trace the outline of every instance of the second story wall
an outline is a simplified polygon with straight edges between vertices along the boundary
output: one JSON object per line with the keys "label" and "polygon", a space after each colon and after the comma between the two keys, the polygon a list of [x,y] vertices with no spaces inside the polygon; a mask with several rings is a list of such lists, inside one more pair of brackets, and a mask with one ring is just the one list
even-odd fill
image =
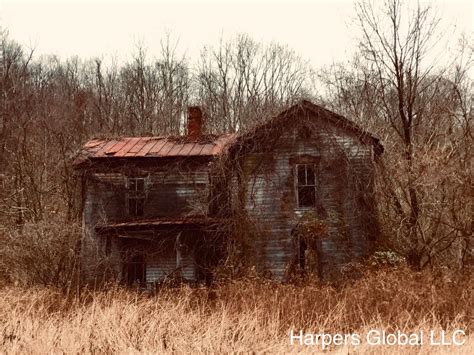
{"label": "second story wall", "polygon": [[113,222],[117,222],[137,220],[146,220],[166,217],[177,218],[189,215],[208,215],[209,179],[208,162],[204,161],[188,162],[176,162],[161,163],[154,165],[149,162],[145,165],[136,164],[132,165],[128,164],[119,165],[112,168],[104,164],[98,164],[85,174],[85,190],[84,221],[86,225],[91,226]]}
{"label": "second story wall", "polygon": [[[241,232],[244,243],[248,244],[248,256],[255,261],[257,271],[283,281],[295,267],[301,250],[297,248],[296,232],[302,222],[308,219],[322,227],[314,243],[315,254],[312,259],[307,255],[307,266],[311,261],[315,264],[311,271],[325,276],[337,270],[340,265],[352,260],[357,260],[370,252],[376,232],[376,215],[374,195],[374,164],[373,147],[360,141],[357,135],[349,133],[344,129],[319,119],[306,124],[302,118],[294,120],[294,124],[268,136],[278,138],[260,143],[252,151],[241,154],[232,185],[234,210],[245,212],[239,214],[242,222],[237,225],[245,225]],[[247,236],[243,234],[246,229],[253,231]]]}

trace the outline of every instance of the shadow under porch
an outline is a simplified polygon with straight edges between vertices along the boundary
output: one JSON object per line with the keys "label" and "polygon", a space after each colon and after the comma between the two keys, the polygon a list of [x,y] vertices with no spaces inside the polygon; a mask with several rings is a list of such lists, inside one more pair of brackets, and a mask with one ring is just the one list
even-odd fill
{"label": "shadow under porch", "polygon": [[98,227],[96,231],[105,241],[105,253],[109,261],[109,268],[116,271],[117,277],[122,283],[130,286],[151,287],[167,282],[203,283],[208,284],[212,283],[213,271],[222,259],[225,248],[225,244],[223,234],[218,232],[219,226],[218,221],[210,219],[185,219],[181,220],[142,221],[112,224],[106,226]]}

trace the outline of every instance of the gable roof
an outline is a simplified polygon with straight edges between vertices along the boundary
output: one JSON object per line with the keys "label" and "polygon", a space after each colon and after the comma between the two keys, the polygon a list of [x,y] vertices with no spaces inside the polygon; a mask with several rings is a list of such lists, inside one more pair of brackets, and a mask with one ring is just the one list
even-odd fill
{"label": "gable roof", "polygon": [[89,160],[98,160],[110,158],[153,158],[176,157],[192,157],[203,156],[211,157],[220,154],[227,145],[235,140],[235,134],[226,134],[222,135],[208,135],[197,138],[181,137],[122,137],[111,139],[94,139],[87,142],[79,153],[74,162],[75,166]]}
{"label": "gable roof", "polygon": [[315,104],[307,100],[303,100],[298,103],[290,107],[275,117],[264,123],[259,125],[249,132],[238,137],[237,141],[241,147],[247,142],[253,140],[260,135],[268,134],[269,131],[278,128],[283,128],[290,124],[290,125],[294,125],[295,121],[291,119],[300,117],[304,114],[314,116],[310,119],[319,119],[324,120],[357,136],[362,143],[373,145],[375,153],[379,155],[385,150],[379,139],[361,128],[352,121],[343,116],[329,110],[321,106]]}
{"label": "gable roof", "polygon": [[372,135],[347,118],[306,100],[302,100],[268,121],[256,127],[251,131],[239,136],[234,134],[212,135],[202,136],[196,139],[187,136],[175,137],[122,137],[111,139],[92,139],[85,144],[74,161],[74,165],[79,165],[89,160],[100,160],[112,158],[162,158],[169,157],[173,158],[180,157],[212,157],[221,154],[228,148],[232,150],[238,146],[242,147],[247,142],[253,140],[260,135],[264,135],[271,130],[278,127],[285,127],[289,124],[295,124],[292,119],[308,113],[315,118],[327,121],[357,136],[361,142],[373,145],[375,154],[381,154],[384,149],[378,138]]}

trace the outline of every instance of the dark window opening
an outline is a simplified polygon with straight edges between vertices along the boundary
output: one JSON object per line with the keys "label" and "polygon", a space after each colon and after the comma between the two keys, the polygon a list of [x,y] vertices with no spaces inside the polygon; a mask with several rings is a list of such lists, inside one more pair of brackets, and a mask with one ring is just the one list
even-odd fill
{"label": "dark window opening", "polygon": [[296,166],[297,172],[297,187],[296,185],[297,203],[298,207],[314,207],[316,204],[316,187],[314,165],[310,164],[300,164]]}
{"label": "dark window opening", "polygon": [[145,178],[128,178],[128,209],[129,215],[134,216],[144,216],[145,192]]}
{"label": "dark window opening", "polygon": [[297,261],[300,271],[304,272],[306,268],[306,253],[307,247],[306,243],[303,238],[298,238]]}
{"label": "dark window opening", "polygon": [[307,243],[304,237],[303,237],[297,229],[295,229],[290,233],[293,239],[294,245],[294,254],[292,264],[294,267],[294,271],[297,275],[302,276],[306,275],[307,271],[308,271],[309,261],[307,257],[308,247]]}
{"label": "dark window opening", "polygon": [[142,178],[129,178],[129,190],[132,191],[141,192],[139,191],[144,191],[144,179]]}
{"label": "dark window opening", "polygon": [[143,255],[134,255],[126,265],[126,276],[127,284],[131,286],[135,284],[144,284],[146,280],[146,265],[145,260]]}
{"label": "dark window opening", "polygon": [[129,201],[129,207],[128,205],[129,210],[129,214],[133,216],[143,216],[144,214],[144,199],[142,198],[131,198],[130,196]]}
{"label": "dark window opening", "polygon": [[108,256],[111,254],[112,242],[111,238],[113,238],[109,235],[106,236],[105,247],[105,255]]}
{"label": "dark window opening", "polygon": [[303,187],[298,187],[298,195],[299,207],[311,207],[315,206],[315,188],[310,186],[301,186]]}
{"label": "dark window opening", "polygon": [[308,240],[304,235],[304,227],[302,231],[299,225],[291,232],[294,244],[294,251],[292,263],[293,270],[297,276],[315,276],[322,277],[321,272],[322,268],[321,263],[321,259],[319,251],[320,249],[317,242],[310,239]]}

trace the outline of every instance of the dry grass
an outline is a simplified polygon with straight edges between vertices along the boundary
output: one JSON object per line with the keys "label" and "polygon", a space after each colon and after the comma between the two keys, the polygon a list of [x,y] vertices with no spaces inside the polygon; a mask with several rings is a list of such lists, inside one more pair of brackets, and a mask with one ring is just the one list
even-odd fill
{"label": "dry grass", "polygon": [[[10,286],[0,288],[0,333],[2,338],[0,352],[13,353],[154,352],[238,352],[255,350],[259,352],[320,351],[318,346],[292,346],[289,342],[289,329],[318,333],[359,333],[364,337],[368,330],[375,328],[390,331],[400,330],[406,332],[464,329],[468,333],[472,330],[473,280],[436,280],[429,274],[415,273],[405,269],[373,272],[358,281],[338,287],[312,285],[300,286],[284,285],[252,280],[231,282],[208,289],[194,289],[187,287],[161,290],[156,296],[149,296],[117,288],[101,291],[64,294],[53,289],[41,288],[26,289]],[[474,346],[473,338],[468,338],[466,344],[460,347],[406,346],[402,348],[369,346],[363,342],[360,346],[339,346],[333,350],[340,353],[357,352],[382,353],[403,351],[410,353],[443,353],[449,351],[456,353],[472,353]]]}

